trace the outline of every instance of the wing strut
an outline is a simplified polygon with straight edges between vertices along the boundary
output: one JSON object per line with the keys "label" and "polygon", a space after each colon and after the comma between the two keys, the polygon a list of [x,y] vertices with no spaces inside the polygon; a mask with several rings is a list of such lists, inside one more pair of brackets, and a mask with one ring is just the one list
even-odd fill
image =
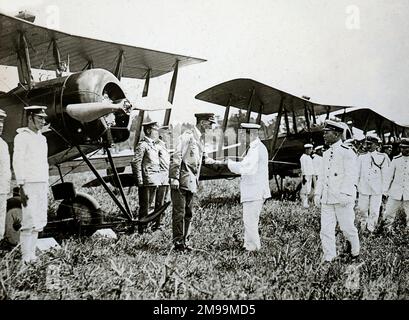
{"label": "wing strut", "polygon": [[117,183],[124,205],[127,212],[127,217],[130,221],[134,220],[132,218],[132,214],[129,207],[128,202],[123,190],[122,184],[120,179],[110,151],[109,148],[105,148],[111,167],[112,170]]}
{"label": "wing strut", "polygon": [[17,51],[18,61],[19,59],[18,68],[19,82],[22,84],[28,85],[29,89],[33,88],[32,87],[32,83],[33,79],[31,69],[31,65],[29,53],[29,50],[26,38],[24,33],[20,31],[19,44]]}
{"label": "wing strut", "polygon": [[272,143],[271,154],[273,154],[277,142],[278,134],[280,126],[284,103],[284,98],[285,97],[281,96],[279,109],[274,129],[274,134]]}
{"label": "wing strut", "polygon": [[285,123],[286,124],[287,136],[290,134],[290,129],[289,122],[288,113],[286,109],[284,109]]}
{"label": "wing strut", "polygon": [[248,103],[248,107],[246,117],[246,122],[249,123],[250,121],[251,112],[252,106],[252,102],[254,98],[255,92],[255,88],[253,87],[251,95]]}
{"label": "wing strut", "polygon": [[142,97],[146,97],[148,94],[150,81],[151,73],[151,69],[148,69],[146,73],[145,82],[143,90]]}
{"label": "wing strut", "polygon": [[[173,104],[174,96],[177,82],[178,70],[179,65],[179,61],[177,60],[175,64],[174,71],[172,78],[170,87],[169,91],[168,100],[171,104]],[[168,111],[169,110],[165,111],[168,112]],[[169,112],[170,114],[170,111]]]}
{"label": "wing strut", "polygon": [[110,196],[121,211],[127,218],[129,221],[133,221],[132,217],[130,214],[123,206],[116,197],[112,191],[98,172],[92,164],[85,154],[78,145],[76,147],[83,159],[99,181]]}
{"label": "wing strut", "polygon": [[308,132],[310,129],[310,120],[309,113],[307,108],[307,104],[305,102],[304,107],[304,114],[307,126]]}
{"label": "wing strut", "polygon": [[121,50],[118,57],[117,63],[115,69],[113,73],[118,80],[122,80],[121,79],[123,72],[124,56],[124,52],[125,51]]}
{"label": "wing strut", "polygon": [[263,110],[264,105],[263,104],[260,106],[260,110],[257,117],[256,122],[258,124],[262,123],[261,122],[261,118]]}
{"label": "wing strut", "polygon": [[232,98],[232,94],[230,94],[227,102],[222,125],[222,130],[220,139],[218,147],[218,154],[220,154],[223,148],[224,144],[224,134],[226,130],[228,121],[228,118],[230,110],[230,106]]}
{"label": "wing strut", "polygon": [[292,118],[293,124],[294,134],[297,134],[298,132],[296,118],[294,110],[292,113]]}

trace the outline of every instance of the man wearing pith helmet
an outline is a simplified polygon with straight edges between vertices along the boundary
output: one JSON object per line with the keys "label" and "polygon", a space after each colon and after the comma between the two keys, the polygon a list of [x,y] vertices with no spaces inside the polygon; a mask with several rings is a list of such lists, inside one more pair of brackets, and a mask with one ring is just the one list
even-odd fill
{"label": "man wearing pith helmet", "polygon": [[[149,214],[150,209],[154,209],[156,191],[160,178],[160,167],[159,152],[155,142],[158,137],[158,131],[159,127],[156,121],[151,121],[143,123],[144,137],[140,140],[135,149],[135,154],[131,164],[134,177],[138,186],[139,206],[139,211],[138,216],[140,220]],[[138,233],[141,234],[145,231],[146,226],[142,225],[138,225]]]}
{"label": "man wearing pith helmet", "polygon": [[261,125],[249,123],[242,123],[241,128],[246,130],[246,136],[249,141],[249,147],[247,152],[242,161],[238,162],[228,160],[227,164],[230,171],[241,176],[240,184],[241,200],[243,207],[244,237],[244,248],[249,251],[260,250],[261,244],[258,230],[259,218],[265,200],[271,196],[269,185],[268,158],[268,152],[265,146],[261,141],[258,134]]}
{"label": "man wearing pith helmet", "polygon": [[357,261],[360,253],[360,244],[357,230],[354,224],[355,215],[354,208],[356,192],[357,174],[356,156],[350,148],[342,144],[342,135],[345,128],[343,124],[330,120],[326,120],[324,128],[324,142],[330,147],[324,153],[320,177],[316,192],[319,196],[321,200],[321,229],[320,234],[323,251],[323,262],[330,262],[337,256],[335,228],[338,221],[341,230],[350,244],[351,252],[349,252],[352,261]]}
{"label": "man wearing pith helmet", "polygon": [[[1,240],[3,239],[5,231],[6,213],[7,196],[10,190],[11,171],[10,168],[10,156],[7,143],[0,137],[0,239]],[[5,111],[0,108],[0,136],[2,135],[3,130],[4,122],[7,116]]]}
{"label": "man wearing pith helmet", "polygon": [[23,262],[31,262],[37,259],[35,254],[38,235],[47,224],[48,192],[49,167],[47,158],[48,148],[46,139],[41,132],[45,124],[45,120],[47,116],[45,106],[29,106],[24,108],[27,115],[28,123],[27,127],[17,129],[17,134],[14,140],[13,167],[17,184],[19,185],[22,204],[22,223],[20,237],[22,256]]}
{"label": "man wearing pith helmet", "polygon": [[358,157],[358,182],[357,186],[359,195],[358,200],[358,209],[360,225],[362,231],[374,232],[376,225],[377,225],[382,201],[382,195],[386,193],[387,186],[386,183],[387,173],[389,165],[388,158],[386,154],[378,152],[377,149],[381,141],[378,137],[371,135],[367,135],[365,144],[368,152]]}
{"label": "man wearing pith helmet", "polygon": [[402,138],[399,146],[401,151],[400,155],[394,157],[389,167],[387,183],[388,187],[387,191],[388,199],[383,220],[384,220],[386,230],[390,231],[398,210],[403,207],[406,215],[406,228],[409,229],[409,138]]}

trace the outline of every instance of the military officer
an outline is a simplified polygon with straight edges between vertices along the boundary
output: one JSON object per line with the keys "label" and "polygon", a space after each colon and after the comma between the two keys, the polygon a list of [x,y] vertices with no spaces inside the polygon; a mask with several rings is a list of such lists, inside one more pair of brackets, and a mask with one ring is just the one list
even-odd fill
{"label": "military officer", "polygon": [[[150,209],[154,209],[154,204],[156,191],[160,178],[160,169],[159,152],[155,142],[158,137],[158,130],[159,128],[156,121],[150,121],[143,124],[144,137],[139,142],[136,148],[134,157],[131,163],[132,171],[138,187],[139,205],[139,219],[146,217],[149,213]],[[139,224],[138,231],[141,235],[145,230],[145,226]]]}
{"label": "military officer", "polygon": [[196,126],[191,130],[187,130],[180,136],[175,150],[171,158],[169,175],[170,179],[172,208],[172,225],[174,249],[177,251],[189,251],[192,249],[188,243],[190,232],[191,221],[193,214],[193,195],[198,192],[200,169],[203,162],[207,164],[217,164],[220,163],[208,157],[204,149],[204,135],[207,130],[211,129],[212,125],[215,121],[213,113],[195,113],[196,121]]}
{"label": "military officer", "polygon": [[[320,145],[314,148],[313,160],[314,174],[314,180],[313,178],[315,189],[316,189],[318,184],[318,180],[320,176],[320,174],[322,163],[323,147],[324,146]],[[314,189],[314,203],[315,207],[320,205],[320,200]]]}
{"label": "military officer", "polygon": [[370,232],[374,231],[378,221],[382,199],[382,195],[386,193],[387,183],[386,178],[388,167],[388,160],[386,154],[378,152],[377,149],[380,143],[380,139],[372,135],[366,135],[366,148],[368,152],[358,157],[358,208],[360,224],[362,230],[366,229]]}
{"label": "military officer", "polygon": [[240,184],[241,200],[243,207],[244,237],[244,248],[249,251],[260,250],[261,244],[258,230],[259,218],[265,199],[271,197],[268,176],[268,152],[265,146],[259,138],[258,132],[261,125],[249,123],[242,123],[241,128],[245,129],[249,142],[249,148],[247,153],[241,162],[236,162],[229,159],[227,164],[230,171],[241,176]]}
{"label": "military officer", "polygon": [[313,148],[313,144],[304,144],[304,152],[300,159],[301,166],[302,184],[300,195],[303,207],[305,208],[309,208],[309,196],[311,192],[313,175],[314,175],[314,171],[313,160],[311,156]]}
{"label": "military officer", "polygon": [[[155,143],[158,150],[159,158],[159,171],[160,175],[159,180],[159,184],[156,191],[155,207],[155,211],[160,210],[158,209],[164,205],[167,196],[169,192],[169,172],[170,158],[170,154],[165,141],[165,137],[168,133],[168,126],[163,126],[159,128],[159,136]],[[152,227],[152,231],[158,230],[162,229],[161,219],[163,218],[161,214],[154,223]]]}
{"label": "military officer", "polygon": [[24,108],[27,114],[28,123],[28,127],[21,128],[17,129],[17,134],[14,140],[13,167],[17,183],[20,188],[20,194],[22,205],[22,223],[20,235],[22,258],[23,262],[31,262],[36,260],[35,251],[39,232],[41,232],[47,223],[48,196],[48,181],[49,177],[48,168],[48,157],[47,159],[48,148],[46,139],[41,132],[45,124],[45,120],[47,116],[45,106],[29,106]]}
{"label": "military officer", "polygon": [[317,193],[321,199],[321,230],[320,234],[323,250],[323,261],[330,262],[337,256],[335,230],[338,221],[340,228],[351,246],[351,253],[353,261],[359,258],[360,246],[358,232],[354,224],[354,208],[356,192],[357,170],[355,155],[353,151],[348,147],[343,145],[341,140],[343,129],[342,123],[326,120],[324,130],[324,137],[325,143],[330,147],[324,153]]}
{"label": "military officer", "polygon": [[400,207],[403,207],[406,215],[407,228],[409,228],[409,138],[402,138],[400,144],[401,154],[394,157],[389,168],[387,181],[388,189],[387,191],[388,199],[383,220],[384,220],[385,228],[390,231],[397,212]]}
{"label": "military officer", "polygon": [[5,119],[7,116],[4,110],[0,109],[0,240],[2,240],[4,236],[5,231],[6,215],[6,210],[7,196],[10,191],[11,170],[10,169],[10,156],[7,143],[1,138],[2,133]]}

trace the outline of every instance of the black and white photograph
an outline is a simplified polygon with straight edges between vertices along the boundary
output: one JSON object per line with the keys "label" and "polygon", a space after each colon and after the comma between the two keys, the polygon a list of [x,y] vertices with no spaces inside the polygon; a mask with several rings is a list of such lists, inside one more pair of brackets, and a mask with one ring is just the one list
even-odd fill
{"label": "black and white photograph", "polygon": [[409,300],[409,1],[405,0],[253,0],[98,0],[0,0],[0,300],[121,300],[146,301],[145,312],[153,318],[223,315],[259,318],[262,302],[290,300]]}

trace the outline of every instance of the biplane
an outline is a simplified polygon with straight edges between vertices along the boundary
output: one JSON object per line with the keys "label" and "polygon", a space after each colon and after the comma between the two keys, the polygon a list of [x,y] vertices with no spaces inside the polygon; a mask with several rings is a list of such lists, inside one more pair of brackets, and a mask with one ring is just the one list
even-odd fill
{"label": "biplane", "polygon": [[[77,192],[71,183],[64,182],[64,176],[68,171],[64,170],[64,163],[79,157],[93,173],[120,210],[125,220],[131,224],[146,223],[163,212],[168,203],[157,212],[153,212],[144,222],[136,219],[128,204],[117,170],[116,158],[110,151],[111,145],[127,140],[130,135],[130,112],[138,107],[126,98],[120,82],[122,77],[145,80],[142,97],[148,96],[150,79],[173,72],[168,98],[169,103],[173,103],[179,68],[206,61],[198,58],[163,52],[127,45],[73,35],[36,25],[28,21],[0,13],[0,65],[17,67],[19,82],[17,87],[9,91],[0,93],[0,106],[8,115],[5,122],[3,136],[12,154],[16,129],[26,125],[26,121],[23,107],[27,105],[47,105],[49,130],[44,133],[48,143],[50,174],[59,174],[61,183],[53,187],[54,200],[62,200],[57,212],[58,221],[50,221],[47,227],[50,231],[63,223],[68,224],[72,223],[94,227],[108,225],[112,222],[102,221],[98,213],[100,207],[96,200],[88,194]],[[119,190],[120,200],[97,171],[109,167]],[[56,78],[44,81],[34,81],[33,69],[49,70],[56,73]],[[105,153],[104,159],[97,159],[98,165],[93,164],[94,160],[88,155],[102,149]],[[136,133],[140,132],[140,128],[144,117],[144,110],[139,109]],[[169,124],[171,109],[166,109],[163,125]],[[70,74],[64,76],[67,66]]]}
{"label": "biplane", "polygon": [[[319,122],[319,117],[329,118],[330,113],[339,110],[347,110],[348,106],[325,105],[312,102],[308,97],[301,98],[251,79],[234,79],[214,86],[196,95],[196,99],[218,105],[225,108],[224,116],[221,127],[222,136],[228,127],[228,121],[231,108],[236,108],[245,112],[244,122],[253,122],[261,124],[263,116],[274,115],[275,119],[271,124],[273,128],[268,131],[264,125],[264,137],[263,142],[269,151],[269,169],[270,179],[274,177],[280,190],[282,189],[283,178],[287,176],[299,176],[300,158],[304,150],[304,144],[309,143],[316,145],[323,145],[323,127]],[[352,135],[349,128],[345,125],[344,139],[349,139]],[[227,149],[223,137],[220,141],[219,150]],[[206,178],[213,178],[210,169]],[[282,178],[279,186],[277,177]],[[241,144],[238,139],[235,144]],[[257,117],[252,119],[252,114]],[[224,175],[219,173],[218,177]]]}

